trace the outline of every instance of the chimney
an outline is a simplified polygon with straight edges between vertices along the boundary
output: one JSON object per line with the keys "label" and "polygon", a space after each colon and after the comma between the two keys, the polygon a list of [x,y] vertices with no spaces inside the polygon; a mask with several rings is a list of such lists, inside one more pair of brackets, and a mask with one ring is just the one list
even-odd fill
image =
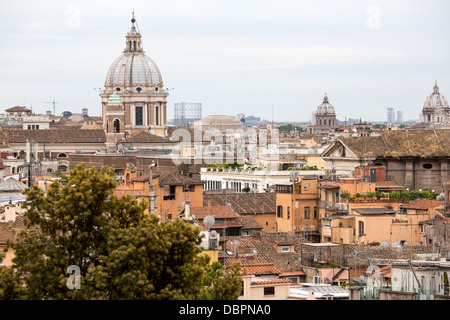
{"label": "chimney", "polygon": [[184,218],[186,221],[193,221],[193,220],[192,216],[190,212],[190,208],[191,202],[189,201],[185,201],[185,205]]}
{"label": "chimney", "polygon": [[[18,205],[10,204],[6,206],[5,205],[5,210],[4,215],[5,219],[4,222],[11,222],[9,221],[15,222],[17,214],[16,210],[16,206]],[[20,207],[20,204],[19,205]]]}

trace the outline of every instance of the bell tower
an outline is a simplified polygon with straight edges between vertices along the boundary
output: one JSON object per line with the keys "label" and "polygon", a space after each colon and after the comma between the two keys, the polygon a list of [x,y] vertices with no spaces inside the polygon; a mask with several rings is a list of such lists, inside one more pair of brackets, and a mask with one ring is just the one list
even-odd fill
{"label": "bell tower", "polygon": [[106,132],[106,146],[107,150],[116,150],[117,142],[125,137],[125,109],[121,99],[117,93],[110,95],[104,111],[103,125]]}

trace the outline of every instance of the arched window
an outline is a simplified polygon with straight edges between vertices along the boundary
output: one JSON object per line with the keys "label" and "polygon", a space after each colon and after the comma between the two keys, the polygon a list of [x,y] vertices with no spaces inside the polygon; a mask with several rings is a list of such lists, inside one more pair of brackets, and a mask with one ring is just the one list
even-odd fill
{"label": "arched window", "polygon": [[120,121],[119,119],[115,119],[113,122],[114,133],[120,133]]}
{"label": "arched window", "polygon": [[60,158],[67,158],[68,157],[66,153],[59,153],[57,157]]}

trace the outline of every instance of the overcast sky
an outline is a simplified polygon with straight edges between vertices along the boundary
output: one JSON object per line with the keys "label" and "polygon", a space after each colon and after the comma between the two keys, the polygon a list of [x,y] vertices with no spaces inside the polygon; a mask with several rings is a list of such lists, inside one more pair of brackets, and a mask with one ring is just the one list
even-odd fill
{"label": "overcast sky", "polygon": [[0,111],[16,105],[26,105],[38,114],[52,109],[52,104],[45,102],[57,100],[56,114],[67,110],[77,113],[87,106],[90,115],[101,115],[100,98],[95,88],[103,88],[108,67],[125,47],[125,35],[130,29],[133,6],[146,54],[159,66],[166,88],[173,88],[168,98],[168,119],[173,118],[174,102],[202,102],[204,116],[214,114],[235,115],[240,112],[271,120],[273,107],[275,121],[308,121],[326,92],[339,120],[358,118],[369,121],[385,121],[387,107],[403,111],[405,120],[418,118],[426,98],[432,91],[436,78],[442,95],[450,97],[450,0],[406,1],[349,0],[345,1],[255,0],[175,0],[153,1],[125,0],[93,1],[14,1],[0,0]]}

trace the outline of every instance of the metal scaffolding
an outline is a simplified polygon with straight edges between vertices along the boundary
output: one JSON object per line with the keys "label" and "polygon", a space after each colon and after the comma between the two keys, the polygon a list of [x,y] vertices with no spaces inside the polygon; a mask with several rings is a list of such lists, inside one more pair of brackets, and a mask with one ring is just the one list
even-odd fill
{"label": "metal scaffolding", "polygon": [[179,103],[174,103],[174,121],[176,126],[185,126],[189,123],[200,120],[202,117],[202,103],[190,103],[183,102]]}

